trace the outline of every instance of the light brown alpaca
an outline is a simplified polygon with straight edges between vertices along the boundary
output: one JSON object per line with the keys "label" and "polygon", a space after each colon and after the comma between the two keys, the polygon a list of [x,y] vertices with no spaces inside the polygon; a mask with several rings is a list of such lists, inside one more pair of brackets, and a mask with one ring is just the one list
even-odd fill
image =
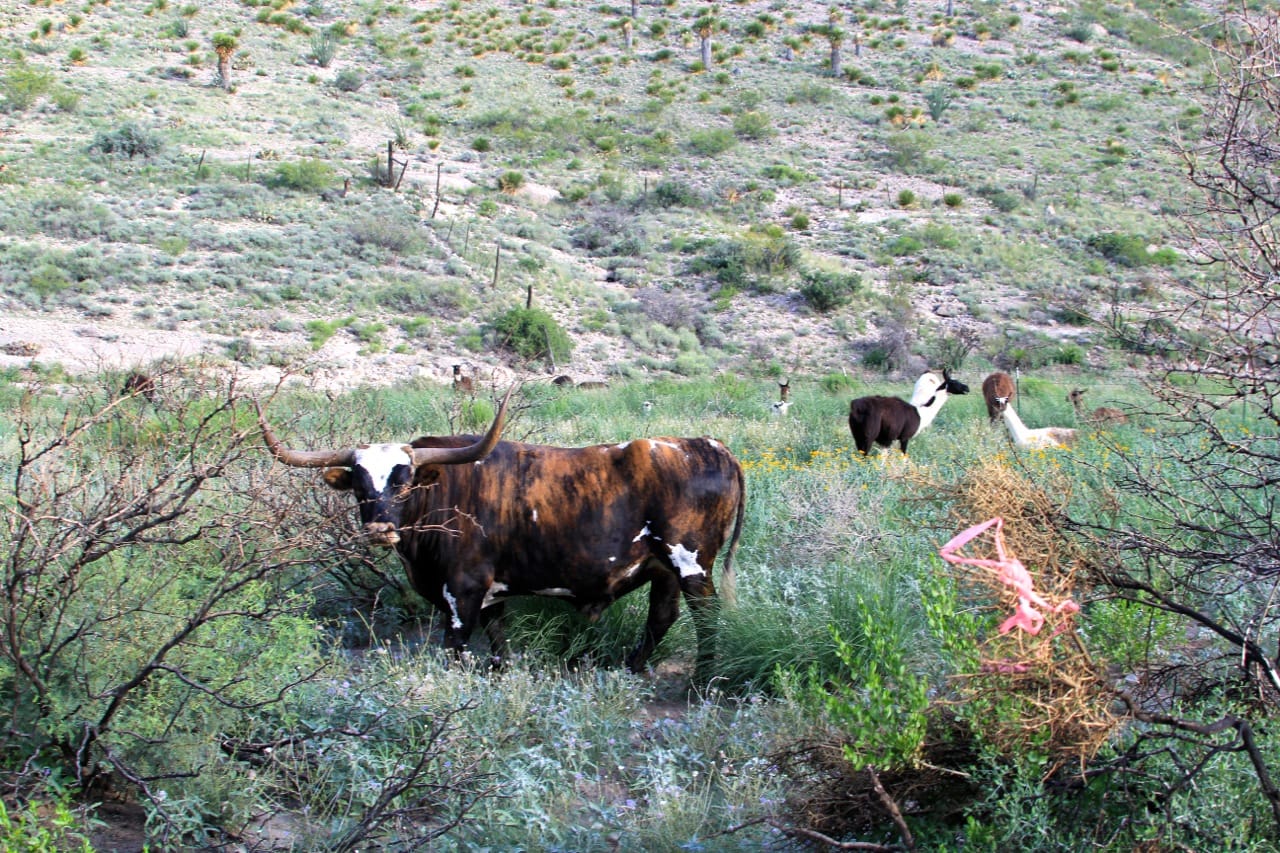
{"label": "light brown alpaca", "polygon": [[1016,394],[1016,390],[1013,380],[1006,372],[994,372],[984,379],[982,387],[983,394],[990,420],[993,423],[1001,418],[1002,406],[996,401],[1002,397],[1006,404],[1012,402]]}
{"label": "light brown alpaca", "polygon": [[1099,407],[1090,412],[1086,413],[1081,402],[1086,389],[1075,388],[1067,395],[1067,399],[1072,405],[1079,420],[1095,425],[1108,424],[1122,424],[1127,423],[1128,419],[1127,415],[1118,409],[1109,407]]}

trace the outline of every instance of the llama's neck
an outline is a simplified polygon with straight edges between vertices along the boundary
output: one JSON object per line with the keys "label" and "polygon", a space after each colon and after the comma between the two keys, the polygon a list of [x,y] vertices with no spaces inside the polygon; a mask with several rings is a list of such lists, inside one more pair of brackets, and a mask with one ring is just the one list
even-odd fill
{"label": "llama's neck", "polygon": [[931,400],[926,400],[927,404],[914,404],[920,415],[920,424],[917,430],[917,434],[925,430],[934,420],[948,396],[946,391],[939,389],[933,394]]}
{"label": "llama's neck", "polygon": [[1029,439],[1030,435],[1030,431],[1020,419],[1012,407],[1006,405],[1002,412],[1002,416],[1015,443],[1021,445],[1026,443]]}

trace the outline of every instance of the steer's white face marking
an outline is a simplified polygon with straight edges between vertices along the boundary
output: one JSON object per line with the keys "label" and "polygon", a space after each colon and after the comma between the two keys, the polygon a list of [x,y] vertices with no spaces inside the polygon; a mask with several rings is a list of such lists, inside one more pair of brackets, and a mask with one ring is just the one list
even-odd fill
{"label": "steer's white face marking", "polygon": [[489,607],[497,602],[499,596],[506,592],[509,588],[506,584],[499,582],[495,582],[488,589],[481,605],[481,610]]}
{"label": "steer's white face marking", "polygon": [[443,588],[443,596],[449,607],[452,619],[451,624],[454,629],[460,629],[463,627],[457,609],[457,602],[454,596],[450,592],[446,584]]}
{"label": "steer's white face marking", "polygon": [[412,465],[412,457],[405,450],[405,445],[401,444],[384,443],[357,449],[354,456],[355,466],[364,468],[369,474],[375,489],[380,493],[385,489],[394,468],[398,465]]}
{"label": "steer's white face marking", "polygon": [[697,562],[697,551],[690,551],[679,543],[670,546],[672,562],[680,572],[682,577],[704,574],[702,567]]}

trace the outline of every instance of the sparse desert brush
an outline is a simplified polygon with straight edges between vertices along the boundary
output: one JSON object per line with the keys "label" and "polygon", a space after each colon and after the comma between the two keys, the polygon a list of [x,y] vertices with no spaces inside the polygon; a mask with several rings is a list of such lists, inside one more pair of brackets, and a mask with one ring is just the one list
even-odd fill
{"label": "sparse desert brush", "polygon": [[324,161],[312,158],[307,158],[303,160],[279,162],[266,178],[265,183],[268,187],[303,191],[316,192],[331,187],[335,181],[335,171],[331,165]]}

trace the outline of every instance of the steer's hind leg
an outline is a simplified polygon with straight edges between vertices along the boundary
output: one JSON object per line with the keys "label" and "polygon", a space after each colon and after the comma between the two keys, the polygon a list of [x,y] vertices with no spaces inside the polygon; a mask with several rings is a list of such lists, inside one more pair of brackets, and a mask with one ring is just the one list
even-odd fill
{"label": "steer's hind leg", "polygon": [[703,684],[713,675],[711,668],[715,658],[715,635],[719,610],[719,602],[710,572],[710,566],[705,566],[703,572],[685,575],[681,577],[679,582],[685,598],[689,605],[691,617],[694,623],[698,647],[695,677],[695,682]]}
{"label": "steer's hind leg", "polygon": [[506,643],[503,615],[505,608],[505,603],[499,602],[490,605],[482,610],[479,617],[480,623],[489,639],[490,647],[490,663],[495,669],[501,665]]}
{"label": "steer's hind leg", "polygon": [[638,646],[627,659],[627,667],[634,672],[641,672],[650,654],[665,635],[679,614],[679,585],[674,574],[670,570],[660,569],[654,572],[650,584],[648,616],[643,636]]}

